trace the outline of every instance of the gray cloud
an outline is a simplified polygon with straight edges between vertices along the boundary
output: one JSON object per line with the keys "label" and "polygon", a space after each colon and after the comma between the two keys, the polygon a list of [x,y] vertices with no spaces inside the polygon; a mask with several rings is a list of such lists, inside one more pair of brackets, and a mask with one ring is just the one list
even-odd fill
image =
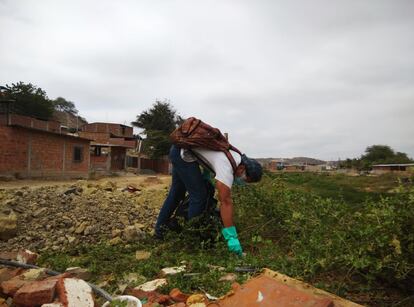
{"label": "gray cloud", "polygon": [[414,157],[413,123],[414,107],[413,18],[414,2],[377,0],[365,1],[291,1],[287,2],[265,1],[150,1],[1,1],[0,9],[0,35],[0,83],[31,82],[45,89],[51,98],[62,96],[75,102],[82,115],[90,121],[130,122],[157,99],[168,98],[180,114],[198,116],[228,132],[234,144],[253,156],[311,156],[324,159],[333,159],[359,156],[369,144],[387,144]]}

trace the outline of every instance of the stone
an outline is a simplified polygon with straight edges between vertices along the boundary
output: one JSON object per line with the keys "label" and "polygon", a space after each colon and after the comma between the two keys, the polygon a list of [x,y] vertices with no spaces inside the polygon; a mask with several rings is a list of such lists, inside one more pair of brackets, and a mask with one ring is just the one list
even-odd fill
{"label": "stone", "polygon": [[113,229],[111,233],[112,237],[113,238],[121,236],[122,232],[120,229]]}
{"label": "stone", "polygon": [[186,304],[189,305],[195,304],[198,303],[204,303],[205,301],[206,300],[204,295],[202,294],[193,294],[187,299]]}
{"label": "stone", "polygon": [[189,297],[189,295],[182,293],[179,288],[175,288],[170,291],[169,295],[173,301],[178,302],[186,302]]}
{"label": "stone", "polygon": [[78,226],[76,227],[75,232],[77,234],[82,234],[85,230],[88,225],[87,222],[83,222]]}
{"label": "stone", "polygon": [[148,292],[154,291],[158,289],[163,286],[167,285],[168,283],[166,279],[164,278],[160,279],[157,279],[147,282],[136,287],[134,289],[142,290]]}
{"label": "stone", "polygon": [[0,297],[0,307],[8,307],[8,306],[5,299]]}
{"label": "stone", "polygon": [[123,232],[123,236],[127,242],[131,242],[135,241],[138,237],[138,233],[135,227],[133,226],[129,226],[125,228]]}
{"label": "stone", "polygon": [[16,216],[11,210],[9,214],[4,214],[0,213],[0,240],[8,240],[16,236],[17,234],[17,214]]}
{"label": "stone", "polygon": [[7,260],[16,260],[17,256],[17,252],[0,252],[0,259]]}
{"label": "stone", "polygon": [[141,300],[154,301],[156,297],[158,297],[160,294],[154,290],[155,291],[145,291],[140,289],[132,288],[134,289],[129,289],[127,290],[127,294],[135,297]]}
{"label": "stone", "polygon": [[45,280],[28,283],[23,286],[15,293],[14,298],[14,303],[18,305],[22,305],[26,306],[47,304],[48,303],[52,303],[54,299],[55,294],[55,290],[57,279],[45,279]]}
{"label": "stone", "polygon": [[117,245],[123,243],[122,239],[120,237],[116,237],[112,239],[109,241],[110,246],[111,245]]}
{"label": "stone", "polygon": [[115,191],[117,187],[115,183],[110,181],[104,181],[100,186],[103,190],[112,192]]}
{"label": "stone", "polygon": [[237,277],[238,276],[234,273],[229,273],[225,275],[220,278],[219,281],[225,281],[232,282],[236,281]]}
{"label": "stone", "polygon": [[58,294],[59,300],[64,306],[71,307],[76,307],[80,306],[85,307],[94,307],[95,304],[92,289],[86,282],[80,279],[70,278],[62,278],[57,282],[56,289]]}
{"label": "stone", "polygon": [[57,302],[55,303],[50,303],[41,305],[41,307],[64,307],[61,303]]}
{"label": "stone", "polygon": [[185,271],[186,270],[186,266],[184,264],[183,266],[175,267],[170,267],[164,268],[161,270],[160,275],[163,276],[174,275]]}
{"label": "stone", "polygon": [[39,256],[37,253],[31,252],[30,250],[24,249],[26,250],[20,250],[17,255],[16,260],[21,263],[25,264],[29,264],[33,265],[36,264],[36,260],[37,260]]}
{"label": "stone", "polygon": [[151,252],[145,251],[136,251],[135,258],[136,256],[136,260],[145,260],[149,258],[150,258],[151,254]]}
{"label": "stone", "polygon": [[44,208],[41,208],[33,212],[32,215],[34,217],[38,217],[42,215],[47,212],[47,208],[43,207]]}
{"label": "stone", "polygon": [[31,281],[39,280],[47,277],[47,274],[44,268],[40,268],[38,269],[30,269],[26,271],[22,274],[20,275],[23,279]]}

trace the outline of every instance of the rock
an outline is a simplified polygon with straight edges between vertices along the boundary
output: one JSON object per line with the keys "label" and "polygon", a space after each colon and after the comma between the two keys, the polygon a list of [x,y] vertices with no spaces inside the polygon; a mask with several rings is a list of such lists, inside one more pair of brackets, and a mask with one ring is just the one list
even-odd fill
{"label": "rock", "polygon": [[177,288],[175,288],[170,291],[169,295],[173,301],[178,302],[186,302],[189,297],[189,295],[183,293]]}
{"label": "rock", "polygon": [[139,236],[137,231],[135,227],[133,226],[129,226],[125,228],[123,232],[123,236],[127,242],[133,242],[137,240]]}
{"label": "rock", "polygon": [[72,236],[66,235],[66,239],[68,240],[69,244],[73,243],[76,239],[77,238]]}
{"label": "rock", "polygon": [[92,307],[95,305],[91,287],[84,281],[80,279],[70,278],[62,278],[57,282],[56,289],[58,294],[59,300],[64,306],[71,307],[75,307],[79,306],[86,307]]}
{"label": "rock", "polygon": [[75,233],[78,234],[82,234],[85,230],[88,225],[88,223],[87,222],[83,222],[75,229]]}
{"label": "rock", "polygon": [[0,240],[8,240],[16,236],[17,234],[17,216],[11,210],[8,214],[4,214],[0,213]]}
{"label": "rock", "polygon": [[204,303],[206,300],[205,296],[201,294],[193,294],[187,299],[186,304],[191,306],[193,304],[200,303]]}
{"label": "rock", "polygon": [[40,305],[50,303],[52,303],[54,298],[55,292],[55,287],[58,279],[45,279],[47,280],[32,282],[24,285],[15,293],[14,298],[14,303],[18,305],[30,306],[35,305]]}
{"label": "rock", "polygon": [[0,259],[7,260],[16,260],[17,256],[17,252],[0,252]]}
{"label": "rock", "polygon": [[119,219],[121,223],[125,226],[129,226],[130,224],[128,216],[120,216]]}
{"label": "rock", "polygon": [[184,264],[183,266],[175,267],[171,267],[163,268],[160,273],[161,276],[174,275],[185,271],[186,270],[186,266]]}
{"label": "rock", "polygon": [[151,254],[151,252],[145,251],[136,251],[136,259],[139,260],[145,260],[149,258],[150,258]]}
{"label": "rock", "polygon": [[229,273],[225,275],[220,278],[219,281],[226,281],[233,282],[237,279],[237,275],[234,273]]}
{"label": "rock", "polygon": [[168,284],[167,280],[164,278],[162,279],[157,279],[147,282],[136,287],[133,289],[142,290],[148,292],[154,291],[163,286]]}
{"label": "rock", "polygon": [[111,233],[113,238],[121,236],[122,232],[122,231],[118,229],[113,229]]}
{"label": "rock", "polygon": [[5,299],[0,297],[0,307],[8,307],[8,306]]}
{"label": "rock", "polygon": [[30,269],[26,271],[20,275],[23,279],[31,281],[39,280],[44,278],[47,277],[47,274],[44,268],[40,268],[38,269]]}
{"label": "rock", "polygon": [[112,239],[109,241],[110,246],[111,245],[117,245],[123,243],[122,239],[120,237],[116,237]]}
{"label": "rock", "polygon": [[115,183],[110,181],[107,181],[103,182],[100,186],[102,190],[103,188],[103,190],[112,192],[116,190],[117,187]]}
{"label": "rock", "polygon": [[47,208],[43,207],[44,208],[41,208],[33,212],[32,215],[34,217],[38,217],[44,214],[45,212],[46,214]]}

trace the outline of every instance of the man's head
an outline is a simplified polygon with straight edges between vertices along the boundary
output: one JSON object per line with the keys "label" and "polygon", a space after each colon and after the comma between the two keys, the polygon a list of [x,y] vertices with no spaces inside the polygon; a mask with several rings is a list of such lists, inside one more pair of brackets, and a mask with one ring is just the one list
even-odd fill
{"label": "man's head", "polygon": [[244,154],[241,157],[241,163],[236,171],[236,175],[237,177],[241,177],[245,176],[244,180],[247,182],[257,182],[261,180],[262,174],[262,167],[256,160],[249,158]]}

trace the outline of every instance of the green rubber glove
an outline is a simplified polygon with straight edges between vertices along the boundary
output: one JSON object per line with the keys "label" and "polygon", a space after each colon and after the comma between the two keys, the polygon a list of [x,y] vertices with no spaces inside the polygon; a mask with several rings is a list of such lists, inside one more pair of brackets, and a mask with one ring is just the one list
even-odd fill
{"label": "green rubber glove", "polygon": [[242,255],[242,248],[240,242],[239,243],[237,232],[235,226],[230,226],[232,227],[223,228],[222,230],[222,234],[227,242],[228,248],[230,251],[235,253],[240,256]]}

